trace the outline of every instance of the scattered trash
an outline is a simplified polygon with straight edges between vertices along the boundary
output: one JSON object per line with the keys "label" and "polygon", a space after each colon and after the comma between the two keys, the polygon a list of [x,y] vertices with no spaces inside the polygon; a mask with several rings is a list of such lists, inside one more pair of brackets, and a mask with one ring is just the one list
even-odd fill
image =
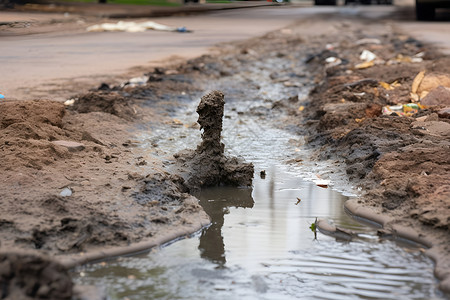
{"label": "scattered trash", "polygon": [[181,33],[190,32],[185,26],[181,27],[178,27],[176,31]]}
{"label": "scattered trash", "polygon": [[417,94],[417,91],[419,86],[423,79],[425,74],[425,70],[423,70],[417,74],[413,81],[412,86],[412,90],[411,88],[412,93]]}
{"label": "scattered trash", "polygon": [[81,151],[85,149],[85,145],[84,144],[72,141],[58,140],[54,141],[52,141],[53,144],[67,148],[70,152],[74,152]]}
{"label": "scattered trash", "polygon": [[385,115],[391,115],[393,114],[399,116],[411,116],[416,113],[420,110],[425,108],[427,108],[419,103],[409,103],[407,104],[391,106],[384,106],[382,109],[382,114]]}
{"label": "scattered trash", "polygon": [[318,186],[322,188],[328,188],[328,187],[330,184],[330,180],[325,180],[321,178],[317,173],[316,176],[318,178],[312,181]]}
{"label": "scattered trash", "polygon": [[6,97],[4,95],[0,94],[0,99],[4,99]]}
{"label": "scattered trash", "polygon": [[328,183],[316,183],[317,186],[323,188],[328,188]]}
{"label": "scattered trash", "polygon": [[327,64],[326,66],[327,68],[337,66],[341,64],[342,62],[342,60],[336,57],[329,57],[325,59],[325,61]]}
{"label": "scattered trash", "polygon": [[364,60],[362,61],[369,62],[374,61],[377,57],[374,53],[368,50],[363,50],[363,51],[360,56],[360,60]]}
{"label": "scattered trash", "polygon": [[373,66],[374,66],[374,61],[368,61],[355,65],[356,70],[357,69],[364,69],[369,68]]}
{"label": "scattered trash", "polygon": [[120,21],[116,23],[106,23],[89,26],[86,30],[89,32],[117,31],[132,32],[143,32],[150,29],[152,30],[165,31],[185,33],[192,32],[185,27],[173,27],[165,25],[150,21],[138,23],[134,22],[130,22]]}
{"label": "scattered trash", "polygon": [[120,87],[122,88],[126,86],[131,87],[141,86],[147,84],[148,80],[149,82],[149,77],[147,76],[140,76],[142,77],[137,77],[129,79],[128,81],[121,84]]}
{"label": "scattered trash", "polygon": [[60,192],[60,196],[65,197],[71,196],[73,192],[72,191],[70,188],[66,187]]}
{"label": "scattered trash", "polygon": [[303,105],[301,106],[299,106],[298,111],[300,111],[300,112],[304,110],[305,108]]}
{"label": "scattered trash", "polygon": [[301,201],[301,199],[297,197],[297,201],[295,205],[298,205]]}
{"label": "scattered trash", "polygon": [[356,45],[360,45],[373,44],[379,44],[377,45],[381,44],[381,41],[379,39],[371,38],[363,38],[365,39],[361,39],[357,41],[356,40]]}
{"label": "scattered trash", "polygon": [[64,103],[65,106],[73,106],[75,102],[75,100],[73,97],[72,99],[66,100]]}
{"label": "scattered trash", "polygon": [[367,94],[365,92],[361,92],[359,93],[353,93],[354,96],[361,97],[365,96]]}
{"label": "scattered trash", "polygon": [[331,44],[326,44],[326,47],[325,45],[326,50],[330,50],[330,51],[335,49],[338,45],[339,44],[333,43],[334,44],[329,43]]}
{"label": "scattered trash", "polygon": [[390,84],[386,82],[380,81],[379,84],[380,85],[385,89],[388,90],[393,90],[397,87],[401,86],[401,84],[396,81],[395,81],[391,83]]}

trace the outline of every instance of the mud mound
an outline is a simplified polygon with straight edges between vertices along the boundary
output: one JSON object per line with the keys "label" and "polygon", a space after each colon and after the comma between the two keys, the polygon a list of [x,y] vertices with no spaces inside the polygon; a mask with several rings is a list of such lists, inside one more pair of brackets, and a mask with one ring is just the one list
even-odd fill
{"label": "mud mound", "polygon": [[14,101],[0,103],[0,151],[2,158],[2,166],[5,170],[16,169],[21,166],[24,166],[36,169],[40,169],[44,166],[52,163],[57,159],[70,157],[70,154],[66,148],[53,144],[52,141],[67,138],[67,133],[62,127],[65,110],[64,105],[60,103],[46,100],[39,101],[22,101],[18,102]]}
{"label": "mud mound", "polygon": [[[423,46],[408,39],[400,38],[393,34],[388,41],[381,37],[377,37],[383,46],[383,52],[374,46],[372,50],[385,60],[390,60],[390,64],[381,64],[359,69],[354,67],[359,63],[362,49],[357,47],[351,48],[348,41],[337,43],[333,50],[336,57],[344,58],[349,62],[335,66],[328,65],[318,56],[309,62],[310,69],[322,81],[311,91],[306,112],[306,125],[310,132],[309,141],[311,145],[320,146],[327,145],[316,155],[321,159],[338,158],[345,163],[348,176],[365,188],[366,193],[363,201],[372,206],[378,207],[382,211],[415,218],[425,225],[445,230],[450,228],[448,192],[450,165],[448,153],[450,145],[450,122],[437,114],[438,106],[421,110],[414,114],[402,115],[382,113],[382,108],[397,104],[404,104],[412,102],[411,93],[414,79],[421,70],[426,70],[426,75],[436,71],[440,74],[449,74],[448,65],[448,58],[435,56],[433,61],[426,61],[414,63],[396,53],[412,54],[421,52]],[[317,65],[322,65],[323,72],[317,72]],[[396,41],[393,49],[389,44],[392,40]],[[434,97],[441,101],[443,97]]]}
{"label": "mud mound", "polygon": [[72,109],[80,113],[98,112],[102,112],[112,114],[127,120],[132,120],[135,116],[135,112],[130,104],[130,100],[123,97],[116,93],[98,92],[92,92],[81,96],[76,100],[71,108]]}
{"label": "mud mound", "polygon": [[13,124],[22,123],[46,124],[58,127],[61,127],[62,123],[62,119],[65,113],[64,105],[61,103],[45,100],[37,100],[33,101],[22,101],[18,102],[14,101],[0,103],[0,128],[3,129]]}
{"label": "mud mound", "polygon": [[225,102],[223,93],[218,91],[214,91],[204,96],[203,96],[197,110],[199,115],[198,122],[202,131],[202,141],[196,150],[185,150],[173,156],[177,159],[177,164],[181,171],[187,187],[190,191],[198,189],[202,187],[219,185],[250,186],[253,178],[254,168],[251,163],[245,163],[241,160],[237,158],[229,158],[224,155],[224,145],[221,141],[222,123]]}
{"label": "mud mound", "polygon": [[0,285],[1,289],[0,293],[1,299],[16,300],[38,299],[59,300],[71,299],[73,285],[70,276],[65,268],[58,263],[45,256],[27,253],[17,252],[17,250],[13,252],[4,252],[0,253]]}

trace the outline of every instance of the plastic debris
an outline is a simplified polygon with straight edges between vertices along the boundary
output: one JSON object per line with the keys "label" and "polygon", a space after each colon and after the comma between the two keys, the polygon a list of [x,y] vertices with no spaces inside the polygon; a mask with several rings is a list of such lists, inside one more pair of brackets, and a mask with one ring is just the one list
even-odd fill
{"label": "plastic debris", "polygon": [[402,63],[419,63],[423,61],[424,52],[420,52],[413,56],[405,56],[401,54],[398,54],[395,58],[391,59],[387,62],[387,65],[390,65]]}
{"label": "plastic debris", "polygon": [[185,27],[173,27],[165,25],[150,21],[138,23],[132,22],[120,21],[116,23],[106,23],[89,26],[86,30],[89,32],[117,31],[132,32],[142,32],[150,29],[153,30],[163,31],[178,32],[183,33],[192,32]]}
{"label": "plastic debris", "polygon": [[418,88],[420,84],[423,79],[425,74],[425,70],[424,70],[420,72],[419,72],[414,79],[412,85],[412,90],[411,88],[412,93],[417,93]]}
{"label": "plastic debris", "polygon": [[379,39],[371,38],[363,38],[365,39],[361,39],[357,41],[356,40],[356,45],[374,44],[381,44],[381,41]]}
{"label": "plastic debris", "polygon": [[65,197],[71,196],[73,192],[72,191],[70,188],[66,187],[60,192],[60,196]]}
{"label": "plastic debris", "polygon": [[121,84],[120,87],[122,87],[122,88],[126,86],[131,87],[141,86],[147,84],[147,83],[149,80],[149,76],[142,76],[140,77],[135,77],[128,80],[128,81]]}
{"label": "plastic debris", "polygon": [[73,99],[66,100],[64,103],[65,106],[73,106],[74,102],[75,104],[75,99],[71,98]]}
{"label": "plastic debris", "polygon": [[356,65],[355,66],[356,69],[364,69],[374,66],[374,61],[367,61]]}
{"label": "plastic debris", "polygon": [[363,51],[360,56],[360,60],[364,60],[362,61],[369,62],[374,61],[377,57],[374,53],[368,50],[363,50]]}
{"label": "plastic debris", "polygon": [[0,94],[0,99],[4,99],[6,97],[4,95]]}
{"label": "plastic debris", "polygon": [[426,106],[422,105],[419,103],[409,103],[407,104],[391,106],[384,106],[382,109],[382,114],[385,115],[410,116],[411,116],[416,113],[420,110],[426,108]]}
{"label": "plastic debris", "polygon": [[389,83],[381,81],[381,82],[378,83],[385,89],[388,90],[393,90],[397,87],[401,86],[401,84],[396,81],[395,81],[391,83]]}
{"label": "plastic debris", "polygon": [[326,67],[332,67],[340,65],[342,62],[342,60],[336,57],[329,57],[325,59],[326,64],[327,63]]}

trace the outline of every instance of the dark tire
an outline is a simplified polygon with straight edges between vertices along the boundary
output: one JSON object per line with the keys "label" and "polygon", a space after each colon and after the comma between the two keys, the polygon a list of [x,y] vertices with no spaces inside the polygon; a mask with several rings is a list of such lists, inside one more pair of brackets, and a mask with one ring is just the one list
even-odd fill
{"label": "dark tire", "polygon": [[329,5],[333,6],[337,5],[337,0],[315,0],[314,3],[316,5]]}
{"label": "dark tire", "polygon": [[416,0],[416,19],[421,21],[434,20],[435,16],[435,7],[433,7],[433,6],[421,3],[420,4],[418,0]]}

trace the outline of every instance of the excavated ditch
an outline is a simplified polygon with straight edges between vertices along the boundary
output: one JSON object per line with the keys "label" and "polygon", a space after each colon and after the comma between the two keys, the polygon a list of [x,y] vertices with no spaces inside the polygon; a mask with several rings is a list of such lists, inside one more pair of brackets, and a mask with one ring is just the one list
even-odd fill
{"label": "excavated ditch", "polygon": [[[265,62],[265,66],[251,67],[244,72],[224,77],[213,82],[207,81],[195,82],[205,90],[222,90],[225,100],[222,146],[217,147],[219,156],[223,153],[244,159],[254,165],[255,173],[252,188],[215,187],[192,190],[211,219],[211,225],[190,237],[153,249],[148,253],[78,268],[74,274],[77,283],[103,285],[111,299],[208,299],[212,297],[219,299],[345,299],[350,296],[362,299],[395,299],[406,297],[410,299],[443,298],[433,274],[433,262],[421,252],[421,246],[413,243],[399,244],[378,238],[375,229],[357,223],[344,212],[343,203],[358,192],[343,180],[332,187],[326,185],[331,174],[339,176],[341,170],[327,170],[327,164],[310,161],[312,152],[305,147],[302,128],[291,127],[282,121],[286,116],[286,101],[297,106],[303,105],[310,88],[307,72],[290,74],[295,85],[275,84],[266,78],[273,77],[275,65],[286,64],[277,58]],[[201,137],[195,124],[197,116],[195,112],[201,94],[197,93],[190,102],[185,95],[178,110],[170,112],[175,124],[168,132],[165,126],[153,124],[151,134],[142,131],[138,138],[143,149],[150,149],[152,145],[158,145],[157,150],[148,150],[158,156],[185,155],[201,148]],[[328,236],[312,231],[311,226],[317,218],[329,220],[339,227],[355,233],[351,240]],[[166,166],[172,170],[179,168],[179,163],[169,159]],[[344,195],[336,190],[347,191]]]}
{"label": "excavated ditch", "polygon": [[[256,166],[252,188],[220,187],[206,188],[194,193],[211,219],[211,225],[190,237],[153,249],[148,253],[78,268],[75,273],[76,283],[104,286],[111,299],[209,299],[213,296],[217,299],[346,299],[350,296],[360,298],[396,299],[404,297],[409,299],[442,298],[436,287],[432,262],[414,244],[397,244],[391,241],[378,239],[375,229],[361,225],[344,213],[343,204],[352,194],[345,196],[331,188],[318,187],[321,182],[314,174],[321,166],[306,168],[291,161],[299,161],[303,156],[305,165],[309,164],[307,157],[311,154],[300,145],[297,136],[282,129],[274,128],[272,123],[257,116],[240,113],[243,107],[247,110],[260,110],[267,104],[263,101],[226,101],[223,138],[226,153],[239,156]],[[162,128],[152,133],[158,137],[159,152],[176,153],[188,145],[196,146],[201,139],[197,128],[178,126],[169,132]],[[359,233],[351,242],[318,233],[317,240],[310,228],[317,218],[328,219],[337,226]],[[192,124],[195,120],[195,113],[186,113],[195,111],[195,102],[183,107],[174,117],[183,124]],[[140,139],[147,140],[151,137],[143,133]],[[184,141],[179,143],[173,143],[174,139]]]}

